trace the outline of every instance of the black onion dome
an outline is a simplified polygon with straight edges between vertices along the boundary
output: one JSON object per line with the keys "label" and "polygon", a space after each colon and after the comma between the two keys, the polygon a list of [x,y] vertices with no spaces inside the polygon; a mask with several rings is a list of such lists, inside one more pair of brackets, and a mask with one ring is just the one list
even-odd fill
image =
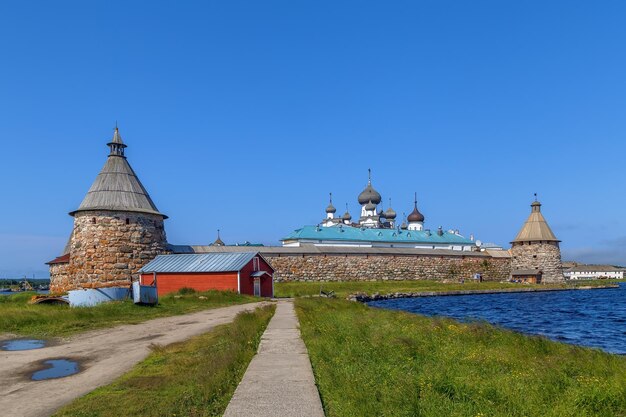
{"label": "black onion dome", "polygon": [[358,197],[358,201],[360,205],[366,204],[370,201],[376,205],[380,203],[382,199],[380,194],[372,187],[371,183],[368,183],[367,187],[360,193]]}
{"label": "black onion dome", "polygon": [[408,218],[407,218],[409,222],[423,222],[425,218],[424,218],[423,214],[419,212],[416,205],[415,204],[413,211],[409,214]]}
{"label": "black onion dome", "polygon": [[389,200],[389,208],[385,211],[384,215],[386,219],[393,220],[396,218],[397,214],[392,208],[391,205],[391,197]]}
{"label": "black onion dome", "polygon": [[343,214],[342,219],[343,220],[349,221],[353,218],[352,217],[348,211],[347,211]]}
{"label": "black onion dome", "polygon": [[332,201],[332,193],[329,193],[329,204],[326,209],[326,213],[334,213],[336,212],[336,208],[333,206]]}
{"label": "black onion dome", "polygon": [[404,230],[408,229],[408,227],[406,223],[407,222],[403,222],[401,226],[400,226],[402,230]]}

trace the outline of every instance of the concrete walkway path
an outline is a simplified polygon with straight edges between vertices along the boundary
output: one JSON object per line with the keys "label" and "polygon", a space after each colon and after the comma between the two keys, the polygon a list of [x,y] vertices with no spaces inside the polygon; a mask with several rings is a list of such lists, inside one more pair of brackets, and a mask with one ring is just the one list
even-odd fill
{"label": "concrete walkway path", "polygon": [[252,416],[257,417],[273,417],[290,416],[323,417],[324,413],[315,382],[307,350],[300,335],[299,324],[292,301],[278,301],[276,311],[261,339],[257,355],[253,358],[243,378],[235,392],[226,410],[224,417]]}
{"label": "concrete walkway path", "polygon": [[[134,365],[145,358],[151,352],[149,347],[152,343],[165,345],[185,340],[193,336],[208,332],[215,326],[231,322],[238,313],[253,309],[266,303],[251,303],[207,310],[190,314],[156,319],[133,325],[126,325],[84,333],[74,336],[67,342],[40,349],[27,351],[0,351],[0,416],[29,417],[49,416],[62,406],[100,386],[108,384],[129,370]],[[30,377],[33,371],[41,367],[41,361],[58,358],[70,358],[80,362],[81,372],[64,378],[41,381],[31,381]]]}

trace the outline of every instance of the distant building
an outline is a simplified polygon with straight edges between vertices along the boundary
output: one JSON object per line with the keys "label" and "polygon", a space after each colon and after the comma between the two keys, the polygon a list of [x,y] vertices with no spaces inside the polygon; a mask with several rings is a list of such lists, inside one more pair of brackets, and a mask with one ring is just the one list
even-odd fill
{"label": "distant building", "polygon": [[609,265],[576,265],[569,268],[564,271],[565,278],[571,280],[582,280],[605,279],[624,279],[624,269]]}
{"label": "distant building", "polygon": [[541,212],[541,204],[536,199],[531,205],[531,213],[518,234],[512,242],[511,257],[511,278],[516,281],[536,283],[551,283],[564,281],[559,242],[547,223]]}
{"label": "distant building", "polygon": [[424,228],[425,218],[417,206],[417,195],[415,195],[413,210],[404,220],[401,225],[397,225],[397,213],[393,209],[390,202],[387,211],[377,207],[382,203],[382,196],[373,186],[371,180],[371,171],[369,171],[368,182],[365,188],[358,196],[357,200],[361,207],[360,216],[357,222],[352,222],[352,217],[346,204],[346,212],[340,217],[336,216],[337,210],[333,204],[331,192],[329,204],[325,210],[325,218],[317,225],[308,225],[296,230],[281,240],[284,247],[298,247],[304,245],[327,246],[418,248],[425,249],[443,249],[463,251],[477,250],[476,242],[461,235],[458,230],[451,230],[445,231],[440,227],[434,231]]}

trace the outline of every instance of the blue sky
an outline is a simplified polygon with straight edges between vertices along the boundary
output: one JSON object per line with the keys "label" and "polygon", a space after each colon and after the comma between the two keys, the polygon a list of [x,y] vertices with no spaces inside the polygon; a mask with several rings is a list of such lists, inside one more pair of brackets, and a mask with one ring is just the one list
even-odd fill
{"label": "blue sky", "polygon": [[170,243],[203,244],[214,241],[217,227],[227,243],[251,241],[273,244],[299,226],[321,220],[330,190],[341,212],[347,202],[353,215],[359,210],[355,199],[367,182],[367,167],[373,169],[373,184],[398,213],[409,212],[415,190],[428,227],[459,228],[462,233],[504,245],[513,239],[529,212],[533,193],[538,192],[544,214],[561,240],[565,259],[626,264],[624,161],[626,125],[626,2],[532,1],[284,2],[61,2],[1,2],[0,120],[2,125],[0,231],[0,275],[45,275],[45,262],[60,253],[73,224],[68,211],[76,209],[104,162],[116,120],[128,146],[127,157],[160,210],[170,216],[165,225]]}

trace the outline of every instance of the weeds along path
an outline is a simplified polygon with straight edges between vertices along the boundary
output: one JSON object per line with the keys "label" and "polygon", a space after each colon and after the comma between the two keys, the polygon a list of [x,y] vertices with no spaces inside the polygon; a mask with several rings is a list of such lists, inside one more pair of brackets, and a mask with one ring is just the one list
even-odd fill
{"label": "weeds along path", "polygon": [[[190,314],[156,319],[133,325],[126,325],[84,333],[74,336],[67,342],[46,348],[27,351],[0,351],[0,414],[7,416],[49,416],[65,404],[103,385],[110,383],[148,355],[151,343],[165,345],[184,340],[211,330],[215,326],[231,322],[237,314],[243,311],[251,311],[265,303],[251,303],[213,309]],[[53,379],[42,381],[31,381],[30,377],[33,371],[40,369],[42,360],[68,358],[79,362],[81,371],[74,375],[59,379]]]}

